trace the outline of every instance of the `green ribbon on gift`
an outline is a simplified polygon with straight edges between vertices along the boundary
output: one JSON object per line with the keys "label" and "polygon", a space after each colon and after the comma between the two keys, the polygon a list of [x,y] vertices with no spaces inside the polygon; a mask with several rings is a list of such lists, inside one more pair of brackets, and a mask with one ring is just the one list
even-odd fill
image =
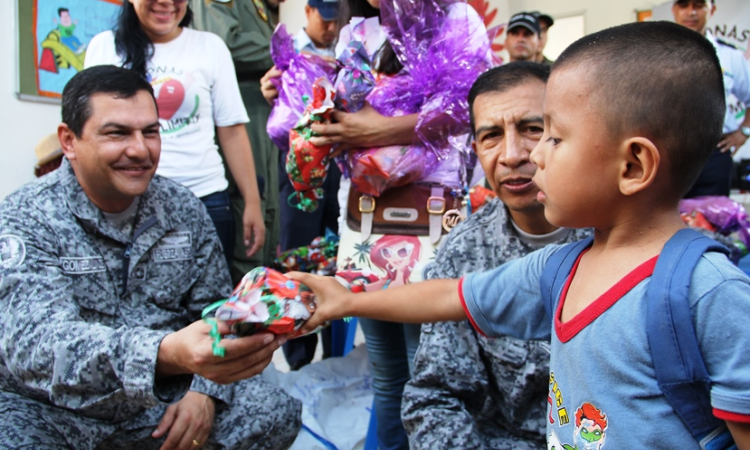
{"label": "green ribbon on gift", "polygon": [[218,330],[218,323],[215,317],[206,317],[210,314],[215,312],[221,306],[229,300],[224,299],[223,300],[217,301],[203,309],[201,316],[203,321],[211,326],[209,333],[213,340],[212,349],[214,356],[223,357],[225,356],[225,349],[220,344],[222,337]]}

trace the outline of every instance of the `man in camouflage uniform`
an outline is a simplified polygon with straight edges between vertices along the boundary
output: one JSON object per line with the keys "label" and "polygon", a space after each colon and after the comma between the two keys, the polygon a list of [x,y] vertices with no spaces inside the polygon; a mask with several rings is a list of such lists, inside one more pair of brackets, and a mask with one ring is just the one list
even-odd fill
{"label": "man in camouflage uniform", "polygon": [[[404,390],[402,416],[412,450],[429,449],[544,449],[549,371],[549,342],[525,341],[507,337],[491,339],[478,335],[468,321],[424,324],[414,364],[414,374]],[[568,242],[589,235],[587,230],[557,229],[545,220],[543,207],[536,199],[537,189],[531,180],[537,168],[529,159],[530,153],[543,134],[542,101],[549,68],[533,62],[514,62],[492,69],[479,77],[472,88],[469,98],[475,149],[489,185],[498,196],[453,229],[438,252],[435,261],[425,268],[425,279],[458,278],[469,272],[485,271],[552,243]]]}
{"label": "man in camouflage uniform", "polygon": [[283,340],[267,334],[221,341],[227,356],[213,357],[209,325],[199,320],[203,308],[229,294],[231,287],[218,238],[203,204],[186,188],[154,174],[160,153],[159,123],[152,88],[134,72],[112,66],[100,66],[77,73],[65,87],[58,136],[66,158],[58,170],[19,189],[0,204],[0,308],[2,312],[0,342],[0,448],[133,449],[180,448],[275,449],[288,448],[300,428],[300,404],[277,388],[251,376],[261,372]]}
{"label": "man in camouflage uniform", "polygon": [[[246,126],[251,143],[261,198],[261,211],[265,213],[266,239],[263,248],[251,257],[247,257],[240,225],[235,247],[233,265],[231,269],[233,281],[237,283],[249,270],[261,265],[270,265],[275,258],[279,239],[279,180],[278,176],[279,152],[268,136],[265,128],[272,108],[260,93],[260,79],[273,65],[270,53],[270,40],[276,24],[266,0],[190,0],[190,6],[193,12],[193,26],[197,29],[215,33],[224,40],[231,52],[243,101],[250,119]],[[244,205],[241,197],[239,193],[231,196],[235,218],[241,222]]]}

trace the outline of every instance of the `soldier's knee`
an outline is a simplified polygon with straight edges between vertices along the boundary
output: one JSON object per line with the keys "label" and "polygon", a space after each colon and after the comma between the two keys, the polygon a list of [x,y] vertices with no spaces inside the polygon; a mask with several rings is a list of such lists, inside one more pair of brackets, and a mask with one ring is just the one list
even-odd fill
{"label": "soldier's knee", "polygon": [[4,418],[0,422],[0,448],[17,449],[69,449],[66,438],[49,419],[43,410],[44,406],[30,400],[24,401],[19,398],[10,398],[0,394],[0,417]]}
{"label": "soldier's knee", "polygon": [[[294,441],[301,427],[301,414],[302,406],[300,401],[293,398],[276,386],[261,380],[259,376],[255,378],[236,383],[232,403],[219,420],[223,422],[216,428],[226,430],[235,436],[216,436],[220,440],[243,442],[236,447],[257,450],[279,450],[288,448]],[[245,434],[240,437],[236,433]]]}

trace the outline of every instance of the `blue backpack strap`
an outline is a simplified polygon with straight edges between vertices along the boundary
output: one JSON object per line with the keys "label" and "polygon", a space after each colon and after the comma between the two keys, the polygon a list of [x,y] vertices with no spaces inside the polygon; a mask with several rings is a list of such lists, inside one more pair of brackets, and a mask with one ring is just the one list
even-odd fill
{"label": "blue backpack strap", "polygon": [[594,237],[590,237],[580,241],[570,243],[563,246],[550,257],[543,270],[540,280],[540,288],[544,306],[551,323],[554,324],[554,319],[555,303],[576,261],[582,252],[591,245]]}
{"label": "blue backpack strap", "polygon": [[691,229],[683,229],[674,235],[665,245],[656,263],[647,292],[647,333],[658,384],[670,404],[683,422],[699,442],[708,436],[707,446],[701,443],[703,448],[730,448],[725,444],[734,445],[727,431],[722,437],[720,432],[716,433],[717,428],[724,426],[724,422],[713,416],[710,401],[710,391],[711,381],[701,354],[692,320],[689,302],[689,292],[692,272],[705,251],[714,251],[729,254],[729,250],[717,242]]}

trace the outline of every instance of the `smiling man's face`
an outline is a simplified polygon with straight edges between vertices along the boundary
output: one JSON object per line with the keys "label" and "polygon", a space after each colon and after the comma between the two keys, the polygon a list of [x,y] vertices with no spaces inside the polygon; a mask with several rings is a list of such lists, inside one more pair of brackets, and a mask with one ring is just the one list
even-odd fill
{"label": "smiling man's face", "polygon": [[93,94],[89,100],[90,115],[78,137],[64,123],[58,127],[58,136],[65,155],[70,162],[85,193],[98,208],[106,212],[120,212],[127,208],[135,198],[145,192],[156,170],[160,155],[161,144],[157,111],[153,97],[146,90],[138,92],[130,98],[119,98],[109,93]]}

